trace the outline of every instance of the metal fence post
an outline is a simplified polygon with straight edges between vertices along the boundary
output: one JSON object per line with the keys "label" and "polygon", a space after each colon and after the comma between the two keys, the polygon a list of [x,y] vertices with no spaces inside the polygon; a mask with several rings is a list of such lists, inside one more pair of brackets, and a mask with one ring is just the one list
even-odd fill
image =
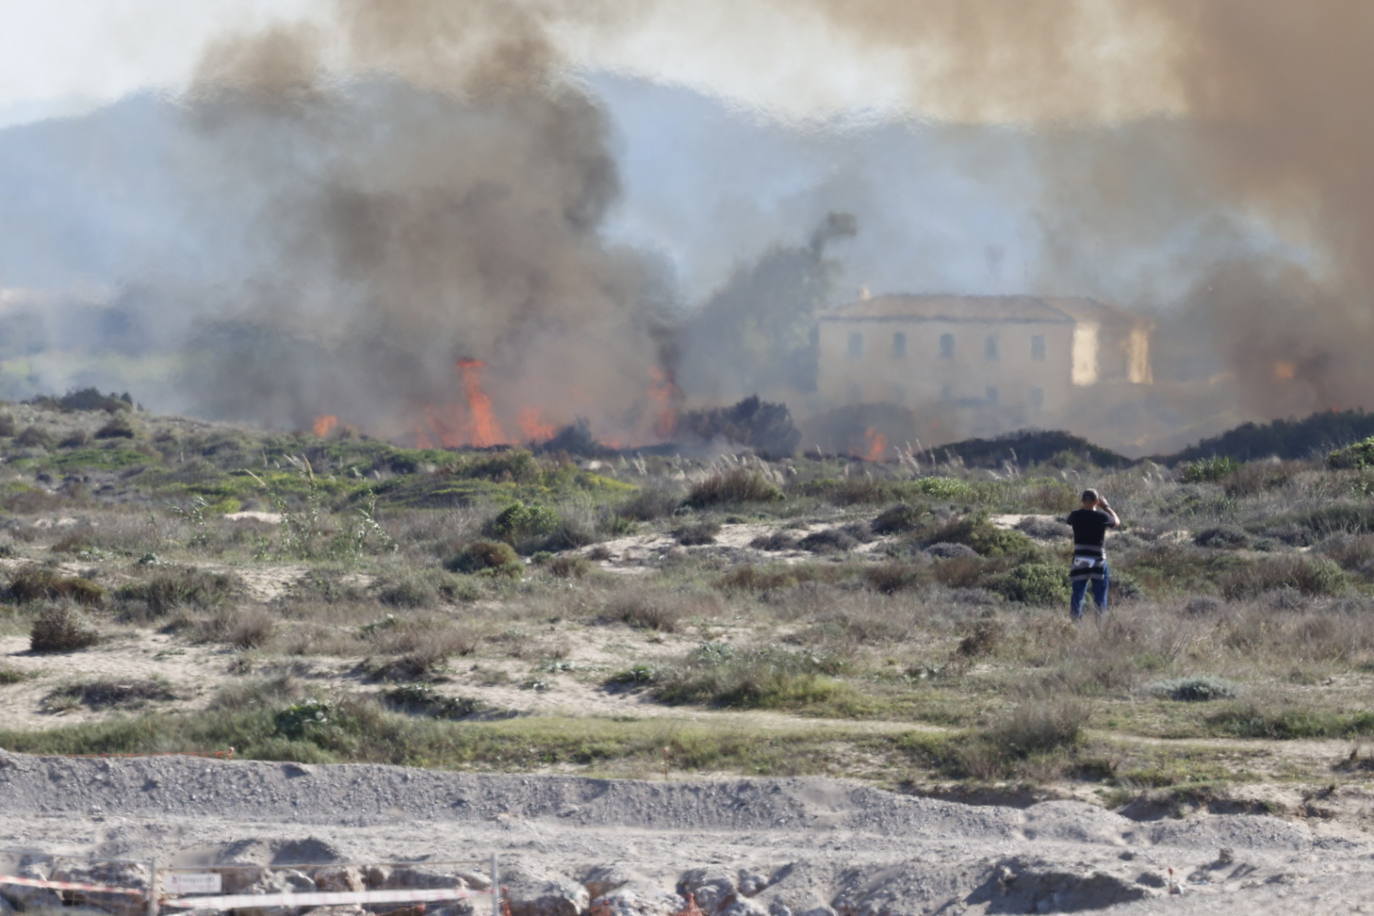
{"label": "metal fence post", "polygon": [[493,853],[491,859],[491,883],[492,905],[492,916],[502,916],[500,885],[500,877],[498,863],[498,855]]}
{"label": "metal fence post", "polygon": [[157,861],[155,857],[150,862],[150,868],[148,890],[148,897],[145,910],[146,916],[158,916],[159,910],[159,874]]}

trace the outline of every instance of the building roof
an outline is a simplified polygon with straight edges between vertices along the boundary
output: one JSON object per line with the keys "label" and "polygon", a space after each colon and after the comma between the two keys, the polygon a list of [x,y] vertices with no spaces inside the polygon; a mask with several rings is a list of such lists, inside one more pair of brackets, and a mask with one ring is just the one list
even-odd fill
{"label": "building roof", "polygon": [[1080,321],[1134,321],[1133,317],[1117,308],[1086,298],[1053,298],[1024,295],[966,296],[947,294],[888,294],[860,300],[828,310],[819,316],[821,321],[875,321],[908,320],[918,321],[1027,322],[1065,323]]}

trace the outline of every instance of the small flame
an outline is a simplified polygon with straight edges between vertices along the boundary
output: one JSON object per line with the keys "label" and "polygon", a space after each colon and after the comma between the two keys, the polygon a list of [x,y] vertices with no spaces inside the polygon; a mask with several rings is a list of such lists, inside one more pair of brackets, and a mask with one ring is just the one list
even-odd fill
{"label": "small flame", "polygon": [[888,446],[886,437],[875,428],[867,428],[864,433],[865,447],[865,460],[872,462],[878,462],[883,460]]}
{"label": "small flame", "polygon": [[316,417],[313,422],[312,427],[313,432],[316,437],[325,438],[339,427],[339,418],[335,415],[326,414]]}
{"label": "small flame", "polygon": [[675,433],[677,425],[676,403],[679,393],[677,387],[667,373],[660,368],[654,367],[651,371],[653,382],[649,390],[649,396],[655,405],[653,433],[660,439],[668,439]]}
{"label": "small flame", "polygon": [[534,442],[542,442],[553,438],[556,433],[556,427],[545,419],[540,409],[536,407],[525,407],[520,409],[517,420],[517,424],[527,441]]}
{"label": "small flame", "polygon": [[470,443],[480,447],[489,447],[509,441],[494,415],[490,398],[483,390],[481,384],[481,373],[486,364],[482,360],[470,359],[461,359],[457,363],[470,415]]}
{"label": "small flame", "polygon": [[1285,381],[1293,380],[1297,374],[1297,367],[1294,362],[1285,360],[1276,361],[1273,367],[1273,375],[1276,380]]}

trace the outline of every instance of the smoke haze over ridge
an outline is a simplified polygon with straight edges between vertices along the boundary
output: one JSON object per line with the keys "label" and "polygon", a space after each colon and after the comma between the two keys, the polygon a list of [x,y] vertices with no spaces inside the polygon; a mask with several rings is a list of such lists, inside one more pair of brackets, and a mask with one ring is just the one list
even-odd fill
{"label": "smoke haze over ridge", "polygon": [[[855,49],[873,59],[873,119],[929,119],[940,137],[988,131],[964,166],[970,182],[1024,198],[1022,291],[1093,295],[1154,312],[1181,305],[1188,318],[1156,345],[1161,358],[1207,339],[1255,418],[1368,404],[1374,185],[1367,180],[1374,126],[1353,92],[1370,81],[1374,12],[1358,2],[1113,2],[958,0],[703,4],[345,2],[324,19],[220,38],[205,51],[184,101],[185,129],[172,155],[185,184],[180,215],[209,253],[136,264],[126,282],[152,292],[163,336],[189,335],[209,360],[190,376],[199,410],[286,425],[334,412],[381,434],[402,435],[459,391],[456,359],[478,357],[506,427],[524,406],[537,405],[553,423],[591,414],[606,436],[644,438],[651,425],[656,374],[688,359],[686,378],[712,377],[710,348],[673,347],[671,328],[687,304],[647,239],[613,235],[626,183],[606,111],[581,77],[601,49],[630,70],[657,57],[666,79],[715,66],[726,94],[753,92],[761,116],[794,127],[837,165],[801,194],[814,202],[758,214],[754,252],[804,242],[827,210],[859,211],[859,235],[841,255],[850,289],[905,258],[907,290],[942,281],[934,256],[885,242],[883,198],[902,163],[845,154],[846,137],[863,128],[836,116],[833,92],[806,72],[827,68],[826,43],[842,49],[834,66],[850,68]],[[1024,156],[1032,181],[1011,188],[1014,155],[990,149],[999,130]]]}

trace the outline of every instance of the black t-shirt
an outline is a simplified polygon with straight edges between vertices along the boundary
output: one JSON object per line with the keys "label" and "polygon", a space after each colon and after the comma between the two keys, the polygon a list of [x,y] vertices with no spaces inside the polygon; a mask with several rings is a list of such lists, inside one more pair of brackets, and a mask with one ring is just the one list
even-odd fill
{"label": "black t-shirt", "polygon": [[1067,521],[1072,527],[1074,534],[1074,543],[1078,545],[1101,547],[1105,546],[1105,534],[1107,529],[1114,526],[1109,516],[1103,512],[1093,509],[1078,509],[1068,514]]}

